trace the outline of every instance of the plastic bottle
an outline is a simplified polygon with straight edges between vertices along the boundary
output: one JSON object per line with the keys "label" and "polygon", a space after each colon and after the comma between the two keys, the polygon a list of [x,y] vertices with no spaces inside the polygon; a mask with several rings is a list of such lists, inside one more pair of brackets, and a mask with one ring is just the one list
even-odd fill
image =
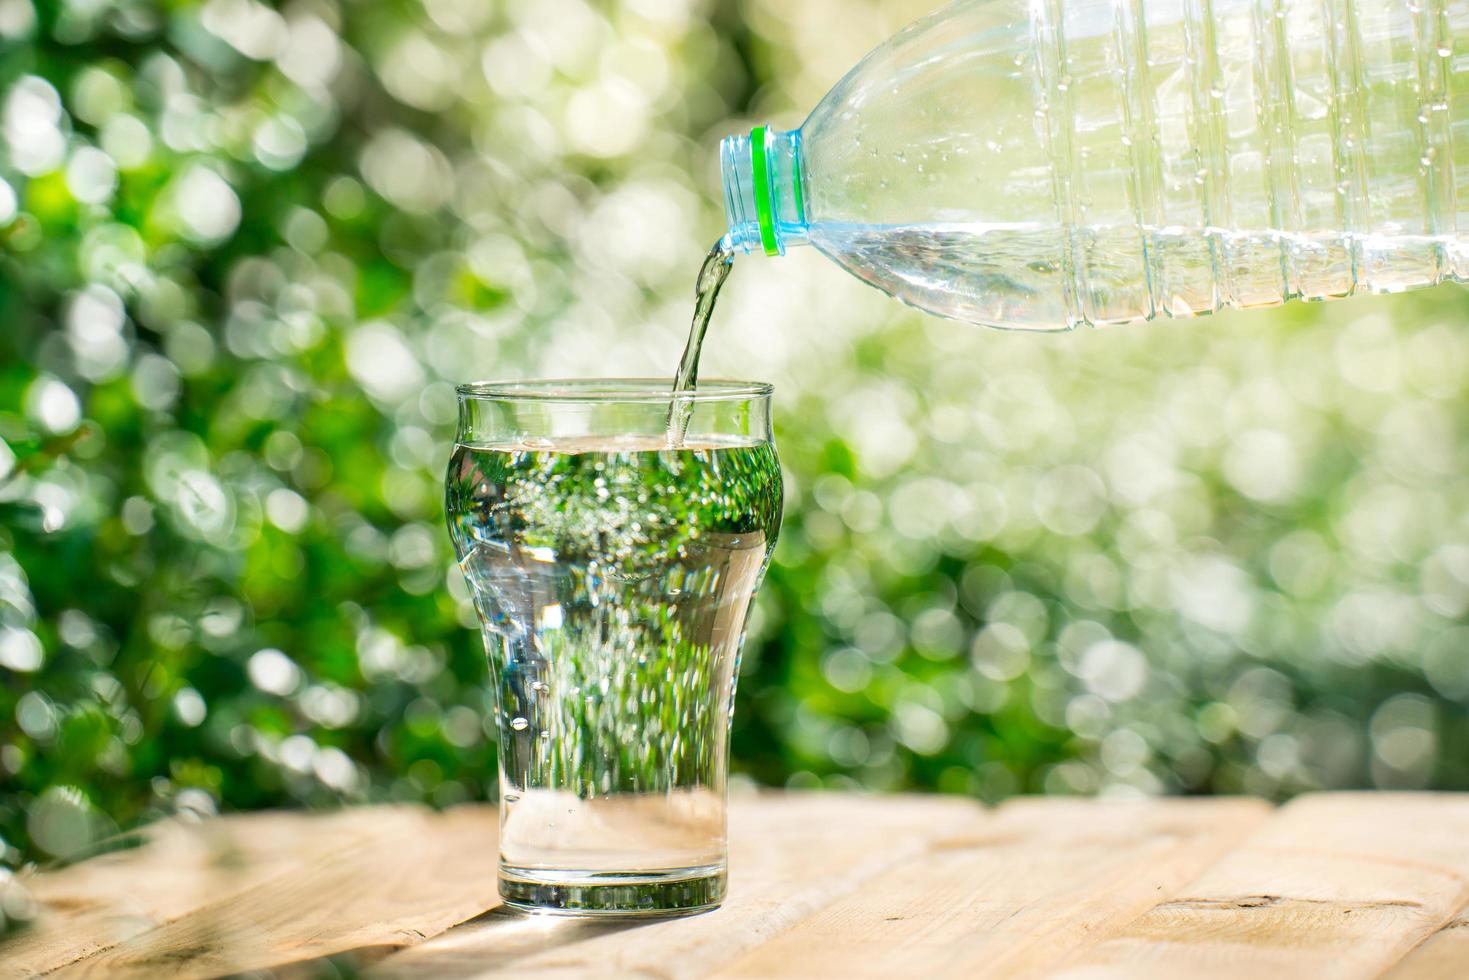
{"label": "plastic bottle", "polygon": [[999,327],[1048,330],[1209,313],[1224,306],[1251,307],[1405,289],[1469,276],[1469,4],[1459,0],[961,0],[903,29],[847,73],[795,132],[759,128],[720,147],[729,243],[737,250],[782,254],[788,246],[809,243],[859,277],[913,306],[936,314]]}

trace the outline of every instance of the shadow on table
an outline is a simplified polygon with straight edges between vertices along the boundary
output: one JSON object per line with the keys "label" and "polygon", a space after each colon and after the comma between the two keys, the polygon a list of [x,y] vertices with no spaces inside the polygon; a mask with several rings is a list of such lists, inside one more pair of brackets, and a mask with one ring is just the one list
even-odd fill
{"label": "shadow on table", "polygon": [[[376,978],[434,978],[438,980],[461,980],[514,966],[520,960],[552,950],[571,950],[579,943],[664,920],[574,918],[569,916],[526,914],[499,905],[439,935],[430,942],[397,950],[357,950],[316,963],[323,968],[329,962],[346,969],[344,975],[355,975],[359,969]],[[323,970],[316,976],[331,976],[331,970]],[[296,976],[312,975],[303,971]]]}

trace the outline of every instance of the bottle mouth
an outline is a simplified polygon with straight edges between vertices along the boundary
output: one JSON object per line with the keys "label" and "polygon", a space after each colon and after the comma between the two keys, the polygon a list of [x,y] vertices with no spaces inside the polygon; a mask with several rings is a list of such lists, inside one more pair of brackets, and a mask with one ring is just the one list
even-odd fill
{"label": "bottle mouth", "polygon": [[747,254],[763,247],[759,225],[759,205],[757,201],[753,170],[752,140],[750,135],[733,135],[721,141],[721,173],[728,230],[725,240],[732,247]]}
{"label": "bottle mouth", "polygon": [[799,131],[778,131],[763,125],[755,127],[747,136],[729,136],[721,142],[721,173],[728,230],[725,241],[734,249],[748,253],[758,250],[767,255],[783,255],[787,245],[804,243],[809,240]]}

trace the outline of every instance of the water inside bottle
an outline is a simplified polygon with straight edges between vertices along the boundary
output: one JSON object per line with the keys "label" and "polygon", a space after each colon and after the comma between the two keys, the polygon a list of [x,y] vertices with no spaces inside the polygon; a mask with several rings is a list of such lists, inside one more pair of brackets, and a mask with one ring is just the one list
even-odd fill
{"label": "water inside bottle", "polygon": [[811,243],[861,279],[908,304],[941,316],[1004,328],[1063,330],[1083,324],[1120,324],[1162,316],[1187,317],[1209,314],[1225,306],[1244,308],[1274,306],[1293,298],[1320,300],[1367,292],[1396,292],[1463,275],[1469,268],[1469,250],[1453,235],[1358,234],[1328,229],[1311,232],[1125,224],[1066,227],[1052,221],[1000,224],[969,223],[910,225],[813,224]]}

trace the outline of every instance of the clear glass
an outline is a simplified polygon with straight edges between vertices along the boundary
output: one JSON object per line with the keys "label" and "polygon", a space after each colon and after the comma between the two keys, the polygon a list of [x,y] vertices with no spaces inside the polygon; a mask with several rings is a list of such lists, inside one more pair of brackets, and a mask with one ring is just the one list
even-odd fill
{"label": "clear glass", "polygon": [[[702,380],[697,390],[673,396],[671,378],[518,382],[461,386],[458,440],[447,474],[446,509],[450,532],[480,618],[494,685],[500,749],[500,895],[508,905],[528,910],[580,913],[666,915],[715,908],[725,895],[728,731],[747,615],[775,545],[782,509],[782,479],[770,429],[770,385]],[[675,449],[669,443],[673,408],[687,416],[686,435]]]}
{"label": "clear glass", "polygon": [[[824,98],[796,134],[771,133],[766,140],[774,232],[782,244],[809,243],[862,279],[914,306],[941,315],[1001,327],[1046,330],[1279,304],[1290,298],[1327,299],[1365,291],[1388,293],[1469,275],[1469,7],[1440,0],[1216,0],[1212,3],[1175,0],[959,0],[900,31],[864,58]],[[731,242],[747,251],[760,249],[747,139],[733,138],[722,157]]]}

